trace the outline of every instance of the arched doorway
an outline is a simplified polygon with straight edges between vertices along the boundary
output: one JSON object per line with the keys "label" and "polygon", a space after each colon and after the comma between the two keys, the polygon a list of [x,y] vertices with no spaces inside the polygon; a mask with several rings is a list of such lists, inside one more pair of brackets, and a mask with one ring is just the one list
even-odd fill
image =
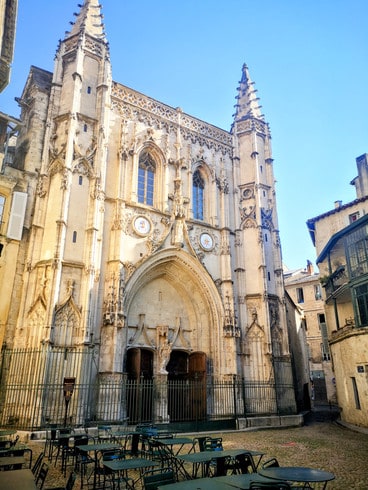
{"label": "arched doorway", "polygon": [[132,348],[127,351],[126,366],[126,370],[128,379],[127,384],[127,415],[130,420],[146,422],[152,420],[153,412],[153,351],[141,348]]}

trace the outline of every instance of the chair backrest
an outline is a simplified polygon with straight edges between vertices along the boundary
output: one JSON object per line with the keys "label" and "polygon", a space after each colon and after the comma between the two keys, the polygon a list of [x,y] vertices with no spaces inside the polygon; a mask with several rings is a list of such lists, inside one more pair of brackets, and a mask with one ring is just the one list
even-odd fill
{"label": "chair backrest", "polygon": [[166,468],[162,468],[146,472],[143,476],[144,490],[157,490],[158,486],[163,486],[172,483],[176,483],[175,473],[173,469],[169,467]]}
{"label": "chair backrest", "polygon": [[257,472],[256,466],[254,462],[254,460],[251,454],[252,453],[246,453],[236,456],[235,460],[236,462],[236,466],[240,471],[242,474],[255,473]]}
{"label": "chair backrest", "polygon": [[174,434],[170,432],[158,432],[157,434],[152,436],[153,437],[157,439],[169,438],[173,438],[174,436]]}
{"label": "chair backrest", "polygon": [[68,428],[60,428],[59,431],[59,435],[70,435],[72,433],[72,429]]}
{"label": "chair backrest", "polygon": [[65,489],[66,490],[72,490],[74,486],[77,476],[77,474],[73,471],[69,476]]}
{"label": "chair backrest", "polygon": [[119,449],[115,449],[117,450],[112,450],[104,451],[103,453],[102,460],[105,461],[110,461],[115,460],[124,459],[125,457],[124,453]]}
{"label": "chair backrest", "polygon": [[288,490],[292,488],[287,482],[275,482],[277,481],[271,482],[254,482],[254,481],[250,483],[249,488],[251,490],[261,490],[265,489],[272,490]]}
{"label": "chair backrest", "polygon": [[262,464],[262,468],[279,467],[279,463],[277,459],[274,457],[267,460]]}
{"label": "chair backrest", "polygon": [[223,449],[222,442],[222,438],[206,438],[206,440],[204,442],[204,450],[207,451],[222,451]]}
{"label": "chair backrest", "polygon": [[12,441],[11,446],[14,447],[17,443],[19,439],[19,435],[17,435],[15,439]]}
{"label": "chair backrest", "polygon": [[69,446],[69,442],[70,438],[69,437],[64,435],[59,437],[58,443],[61,448],[67,448]]}
{"label": "chair backrest", "polygon": [[89,441],[90,437],[88,435],[84,435],[84,434],[82,435],[78,435],[74,436],[74,447],[76,447],[82,445],[87,445]]}
{"label": "chair backrest", "polygon": [[37,458],[32,468],[31,469],[32,473],[37,477],[39,469],[40,469],[44,455],[44,452],[41,452]]}
{"label": "chair backrest", "polygon": [[42,463],[41,467],[38,474],[36,478],[36,487],[40,489],[42,489],[44,485],[45,481],[49,468],[48,464],[46,463]]}

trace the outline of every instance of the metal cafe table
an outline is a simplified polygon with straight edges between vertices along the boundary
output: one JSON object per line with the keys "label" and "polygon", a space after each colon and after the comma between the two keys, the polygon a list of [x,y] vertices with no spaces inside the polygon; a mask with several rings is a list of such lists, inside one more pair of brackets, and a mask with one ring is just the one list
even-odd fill
{"label": "metal cafe table", "polygon": [[[252,451],[245,449],[228,449],[230,450],[214,451],[207,451],[185,454],[178,454],[176,457],[178,460],[193,464],[192,478],[197,478],[199,468],[202,468],[202,477],[208,477],[209,464],[214,460],[216,464],[216,476],[223,476],[225,471],[225,458],[236,458],[242,455],[249,454],[252,456],[262,456],[263,453],[256,451]],[[189,479],[191,475],[186,474]]]}
{"label": "metal cafe table", "polygon": [[26,459],[22,456],[3,456],[5,457],[0,457],[0,470],[13,469],[14,466],[19,466],[19,470],[25,463],[26,465]]}
{"label": "metal cafe table", "polygon": [[102,461],[103,466],[113,472],[122,472],[128,478],[128,470],[134,470],[139,471],[139,477],[135,479],[133,477],[133,486],[141,479],[143,474],[143,470],[157,466],[159,466],[159,462],[143,458],[131,458],[127,459],[117,459],[105,461]]}
{"label": "metal cafe table", "polygon": [[[161,444],[167,447],[174,456],[177,456],[181,451],[184,446],[184,445],[191,444],[192,447],[190,448],[189,453],[190,453],[193,447],[193,439],[186,437],[172,437],[168,438],[157,438],[157,441]],[[179,446],[175,451],[174,450],[174,446]]]}
{"label": "metal cafe table", "polygon": [[[259,474],[270,479],[286,481],[290,482],[307,483],[309,484],[314,483],[324,483],[323,488],[326,488],[327,483],[335,478],[334,474],[326,471],[305,467],[270,467],[268,468],[260,469]],[[308,484],[308,488],[311,488]]]}
{"label": "metal cafe table", "polygon": [[15,434],[18,431],[15,429],[0,429],[0,438],[7,437]]}
{"label": "metal cafe table", "polygon": [[35,490],[37,489],[32,471],[29,469],[19,469],[21,470],[5,471],[0,471],[0,489],[9,490]]}
{"label": "metal cafe table", "polygon": [[[94,443],[96,444],[78,445],[78,450],[83,453],[87,454],[94,451],[94,458],[89,462],[94,465],[93,475],[94,483],[94,489],[96,486],[96,470],[98,466],[98,453],[110,450],[119,449],[122,447],[118,444],[114,443]],[[82,469],[81,487],[83,487],[84,481],[84,475],[88,481],[92,474],[88,476]],[[75,463],[78,464],[78,462]]]}
{"label": "metal cafe table", "polygon": [[219,489],[228,490],[234,490],[235,488],[245,490],[249,489],[251,482],[263,482],[270,483],[271,479],[260,476],[258,473],[250,473],[252,474],[233,475],[209,478],[203,478],[192,480],[188,480],[173,484],[169,484],[158,488],[164,490],[221,490]]}

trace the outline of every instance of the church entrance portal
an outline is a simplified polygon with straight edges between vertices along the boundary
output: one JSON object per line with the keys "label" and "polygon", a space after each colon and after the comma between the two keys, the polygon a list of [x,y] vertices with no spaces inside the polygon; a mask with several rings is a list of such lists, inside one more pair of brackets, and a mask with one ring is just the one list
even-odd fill
{"label": "church entrance portal", "polygon": [[[202,420],[206,419],[206,355],[201,352],[188,353],[184,351],[176,350],[171,352],[169,361],[166,367],[167,373],[167,414],[171,422]],[[127,351],[127,366],[128,381],[127,404],[127,415],[131,421],[151,422],[155,420],[154,407],[153,352],[147,349],[134,348]]]}

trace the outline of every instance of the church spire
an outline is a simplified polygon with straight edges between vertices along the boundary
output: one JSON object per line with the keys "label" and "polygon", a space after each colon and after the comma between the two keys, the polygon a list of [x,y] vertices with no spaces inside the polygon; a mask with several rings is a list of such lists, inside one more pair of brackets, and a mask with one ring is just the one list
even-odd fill
{"label": "church spire", "polygon": [[259,99],[257,96],[257,91],[254,87],[254,83],[251,79],[249,75],[249,71],[247,66],[245,63],[242,68],[242,77],[239,83],[237,99],[237,104],[235,105],[236,111],[234,115],[234,122],[238,122],[242,120],[250,117],[254,117],[259,119],[264,120],[264,116],[261,112],[261,105],[259,105]]}
{"label": "church spire", "polygon": [[74,13],[76,20],[70,24],[72,24],[72,30],[65,36],[68,38],[78,34],[82,32],[92,37],[106,41],[103,21],[102,23],[103,16],[101,13],[101,6],[98,0],[85,0],[83,4],[78,4],[80,11],[79,13]]}

